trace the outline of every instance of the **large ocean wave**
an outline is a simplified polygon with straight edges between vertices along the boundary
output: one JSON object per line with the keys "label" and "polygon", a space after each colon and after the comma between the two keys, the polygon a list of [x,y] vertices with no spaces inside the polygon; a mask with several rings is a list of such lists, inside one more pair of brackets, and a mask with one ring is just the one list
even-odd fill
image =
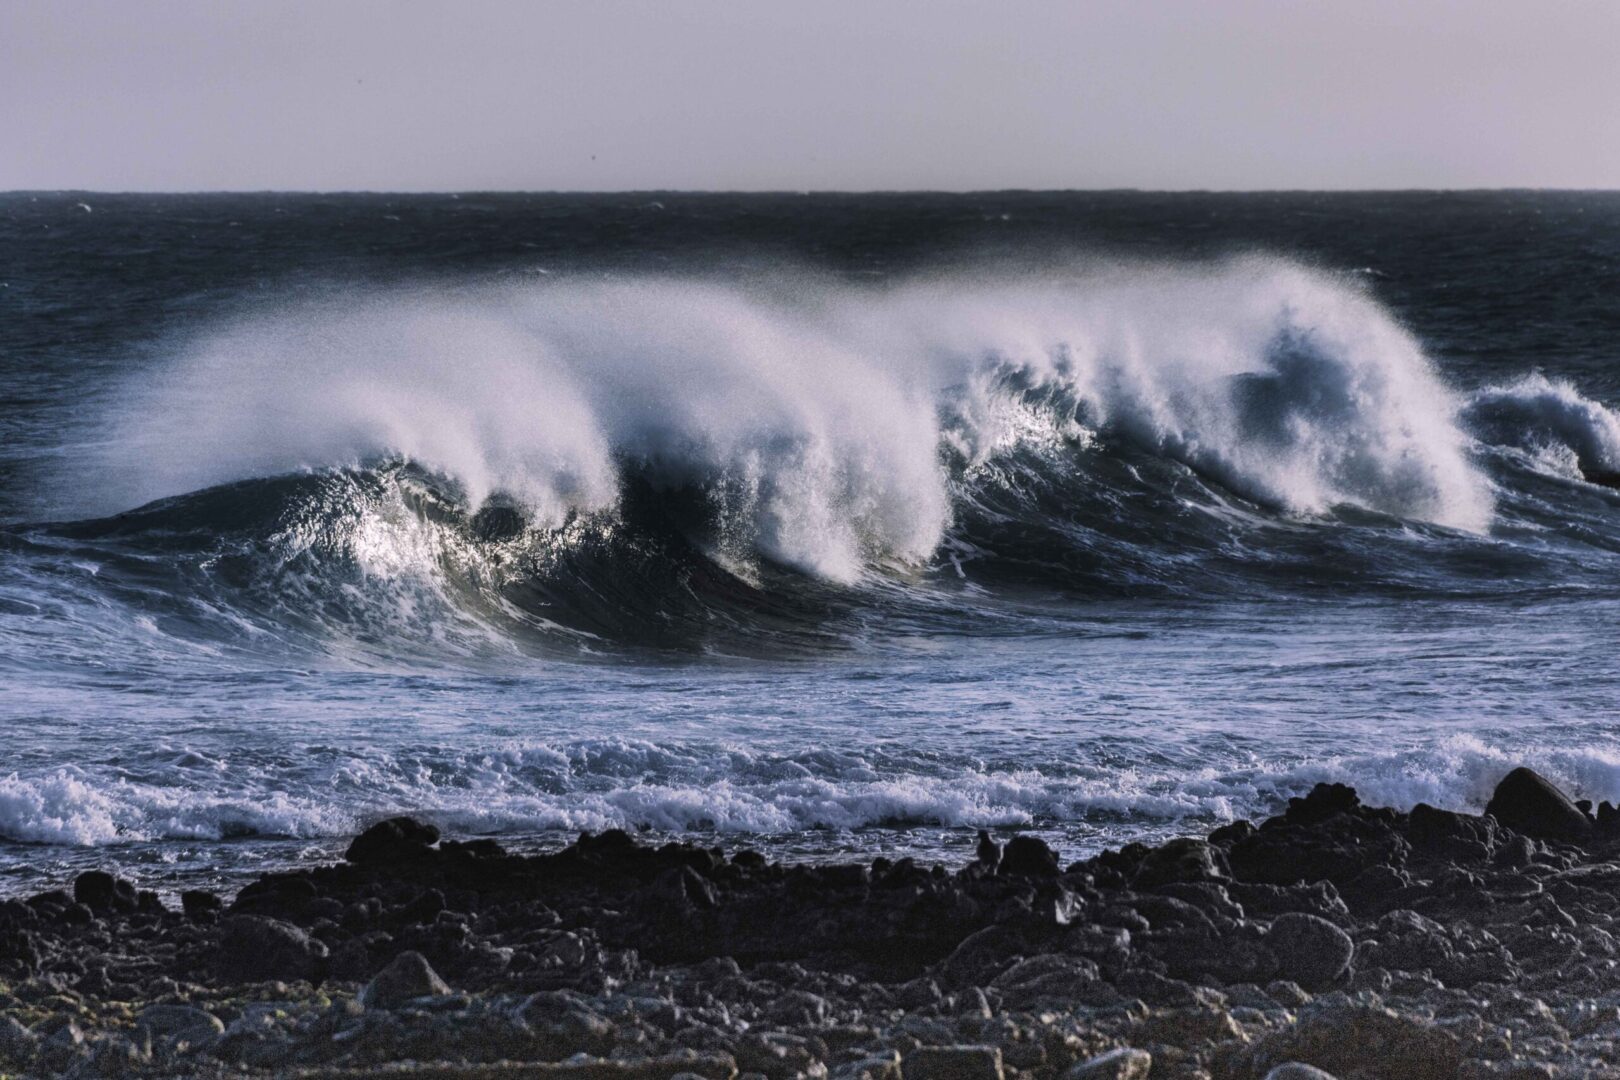
{"label": "large ocean wave", "polygon": [[824,645],[830,616],[876,602],[961,620],[953,583],[1021,583],[1085,594],[1197,596],[1286,584],[1444,590],[1518,574],[1543,553],[1510,541],[1529,511],[1515,480],[1612,483],[1620,461],[1620,418],[1570,385],[1539,376],[1463,394],[1445,384],[1418,342],[1354,279],[1267,257],[1209,263],[1094,265],[934,277],[868,289],[787,273],[746,284],[672,278],[359,292],[253,315],[207,331],[118,393],[94,455],[73,457],[59,486],[82,491],[83,521],[8,529],[0,600],[19,612],[105,603],[136,607],[152,634],[356,652],[512,653],[539,641],[739,649]]}

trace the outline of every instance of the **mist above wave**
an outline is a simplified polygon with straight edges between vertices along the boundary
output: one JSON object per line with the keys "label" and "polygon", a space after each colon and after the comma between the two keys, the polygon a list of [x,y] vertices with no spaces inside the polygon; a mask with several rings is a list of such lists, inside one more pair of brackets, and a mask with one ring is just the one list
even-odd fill
{"label": "mist above wave", "polygon": [[111,428],[108,499],[127,505],[239,479],[402,458],[454,483],[471,510],[497,498],[542,530],[620,506],[628,470],[655,487],[699,490],[723,523],[723,545],[834,580],[849,581],[875,562],[922,563],[950,528],[958,485],[1014,447],[1058,453],[1102,434],[1194,468],[1243,497],[1285,512],[1312,514],[1343,504],[1472,531],[1486,527],[1493,511],[1489,485],[1470,462],[1454,398],[1413,339],[1357,284],[1281,260],[1251,258],[1213,264],[1080,267],[1036,274],[993,271],[862,288],[790,274],[749,284],[664,278],[448,290],[364,291],[259,315],[209,333],[125,394]]}

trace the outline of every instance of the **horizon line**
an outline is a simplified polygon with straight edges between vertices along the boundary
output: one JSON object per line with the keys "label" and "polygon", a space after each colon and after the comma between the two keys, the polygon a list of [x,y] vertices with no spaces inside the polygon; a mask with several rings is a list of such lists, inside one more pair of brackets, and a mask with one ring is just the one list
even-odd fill
{"label": "horizon line", "polygon": [[912,195],[945,196],[1099,194],[1214,195],[1313,194],[1327,195],[1382,194],[1485,194],[1496,193],[1601,194],[1620,193],[1620,187],[1519,186],[1318,188],[1314,187],[1239,188],[1070,187],[1066,188],[1019,187],[955,189],[937,188],[710,188],[485,188],[405,189],[365,188],[211,188],[177,189],[17,188],[0,190],[0,197],[58,195],[131,196],[276,195],[303,196],[477,196],[500,195],[600,196],[613,195],[715,196],[788,196],[805,197],[842,195],[861,196]]}

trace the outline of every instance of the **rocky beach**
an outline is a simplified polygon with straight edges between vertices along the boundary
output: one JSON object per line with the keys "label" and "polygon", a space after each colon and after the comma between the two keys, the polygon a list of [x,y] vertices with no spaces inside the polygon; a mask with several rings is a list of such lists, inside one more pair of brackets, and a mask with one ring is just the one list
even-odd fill
{"label": "rocky beach", "polygon": [[588,835],[556,853],[518,857],[487,840],[457,841],[407,817],[382,821],[354,840],[343,864],[263,876],[231,897],[188,891],[179,910],[107,873],[86,872],[57,890],[0,902],[0,1070],[24,1076],[373,1076],[574,1080],[827,1076],[857,1080],[1031,1080],[1101,1078],[1444,1078],[1620,1075],[1620,813],[1572,801],[1535,773],[1521,768],[1505,776],[1482,817],[1417,806],[1408,813],[1365,806],[1347,786],[1322,784],[1279,816],[1149,848],[1135,844],[1065,867],[1039,839],[981,837],[976,861],[954,869],[879,858],[868,865],[775,865],[752,851],[642,845],[623,831]]}

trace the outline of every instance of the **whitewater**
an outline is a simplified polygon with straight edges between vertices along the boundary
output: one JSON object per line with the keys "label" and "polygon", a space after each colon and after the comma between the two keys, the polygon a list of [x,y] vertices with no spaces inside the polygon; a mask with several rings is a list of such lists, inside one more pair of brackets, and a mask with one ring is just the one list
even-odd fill
{"label": "whitewater", "polygon": [[[1527,761],[1591,799],[1620,797],[1614,640],[1620,561],[1620,423],[1614,402],[1615,199],[1550,195],[1425,205],[1414,196],[1304,196],[1269,204],[1238,196],[968,197],[691,197],[648,204],[562,196],[469,200],[345,197],[120,198],[76,218],[65,195],[0,197],[17,260],[0,350],[14,393],[0,403],[0,733],[0,873],[32,879],[109,858],[165,888],[235,877],[335,845],[369,820],[403,811],[521,845],[611,826],[828,858],[881,848],[943,858],[986,829],[1036,832],[1071,854],[1266,813],[1321,779],[1352,781],[1370,802],[1477,809],[1503,767]],[[714,220],[772,222],[745,252],[715,244]],[[1530,253],[1516,265],[1491,260],[1506,236]],[[1574,266],[1561,228],[1581,237],[1590,262]]]}

